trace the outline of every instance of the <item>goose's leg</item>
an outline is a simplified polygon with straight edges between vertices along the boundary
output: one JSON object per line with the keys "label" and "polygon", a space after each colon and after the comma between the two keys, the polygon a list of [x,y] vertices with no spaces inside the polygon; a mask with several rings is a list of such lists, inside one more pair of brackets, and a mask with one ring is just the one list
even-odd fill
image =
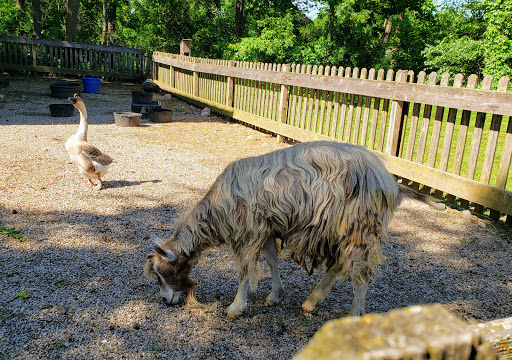
{"label": "goose's leg", "polygon": [[94,184],[90,178],[88,178],[86,183],[82,185],[85,187],[91,187],[97,185],[95,184]]}
{"label": "goose's leg", "polygon": [[102,182],[100,174],[98,174],[97,183],[94,187],[93,189],[97,191],[99,191],[100,190],[102,186]]}

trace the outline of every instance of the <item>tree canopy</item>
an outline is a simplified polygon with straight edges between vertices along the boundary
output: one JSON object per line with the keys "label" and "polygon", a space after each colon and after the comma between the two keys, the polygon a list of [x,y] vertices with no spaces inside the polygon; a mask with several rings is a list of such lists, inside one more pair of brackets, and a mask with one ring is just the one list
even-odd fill
{"label": "tree canopy", "polygon": [[[151,51],[178,52],[181,39],[192,38],[193,56],[263,62],[291,63],[421,70],[434,70],[441,72],[501,76],[512,76],[512,0],[454,0],[440,4],[431,0],[316,0],[102,0],[0,0],[0,34],[82,42],[122,45],[142,48]],[[308,18],[308,9],[317,8],[317,17]]]}

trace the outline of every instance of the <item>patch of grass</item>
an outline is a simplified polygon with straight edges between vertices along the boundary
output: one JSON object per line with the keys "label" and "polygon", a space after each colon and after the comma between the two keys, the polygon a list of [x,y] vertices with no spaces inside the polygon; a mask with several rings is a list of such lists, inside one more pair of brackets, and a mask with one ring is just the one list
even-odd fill
{"label": "patch of grass", "polygon": [[160,349],[159,344],[159,343],[160,342],[156,341],[154,342],[148,346],[148,350],[153,351],[158,351]]}
{"label": "patch of grass", "polygon": [[16,239],[20,242],[26,241],[22,235],[20,235],[20,231],[15,229],[13,226],[13,228],[9,228],[5,226],[1,225],[0,228],[0,233],[4,234],[4,235],[12,237]]}
{"label": "patch of grass", "polygon": [[56,343],[52,346],[54,350],[57,350],[63,347],[64,345],[64,341],[60,341]]}
{"label": "patch of grass", "polygon": [[24,292],[18,292],[17,295],[19,299],[24,300],[28,298],[28,295]]}

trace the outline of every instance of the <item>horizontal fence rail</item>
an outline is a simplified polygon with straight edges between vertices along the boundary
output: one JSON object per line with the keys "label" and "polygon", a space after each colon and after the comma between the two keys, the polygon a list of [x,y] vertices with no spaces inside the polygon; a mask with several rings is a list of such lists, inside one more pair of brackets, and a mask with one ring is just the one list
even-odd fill
{"label": "horizontal fence rail", "polygon": [[140,80],[144,75],[145,65],[145,52],[141,49],[73,43],[69,42],[33,39],[4,36],[0,36],[0,69],[7,70],[18,70],[42,72],[60,74],[67,74]]}
{"label": "horizontal fence rail", "polygon": [[211,107],[214,111],[248,124],[277,134],[279,139],[287,138],[299,141],[327,140],[348,142],[364,146],[376,153],[391,172],[410,185],[427,193],[434,192],[438,196],[445,195],[448,202],[467,208],[471,205],[481,214],[486,206],[490,211],[489,215],[495,219],[507,214],[507,222],[512,223],[512,185],[509,180],[512,151],[512,93],[508,92],[510,80],[506,77],[499,79],[497,89],[492,90],[493,78],[489,76],[479,81],[475,74],[465,79],[459,73],[452,80],[448,74],[400,71],[316,66],[292,64],[267,64],[205,59],[155,52],[153,56],[153,79],[163,89],[197,103]]}

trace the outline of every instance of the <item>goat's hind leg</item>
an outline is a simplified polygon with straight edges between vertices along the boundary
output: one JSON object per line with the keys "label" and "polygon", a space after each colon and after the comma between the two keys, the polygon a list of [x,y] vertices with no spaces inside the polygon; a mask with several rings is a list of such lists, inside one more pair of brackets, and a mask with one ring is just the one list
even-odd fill
{"label": "goat's hind leg", "polygon": [[272,288],[271,293],[267,297],[265,302],[265,306],[275,306],[280,302],[280,298],[284,292],[284,288],[281,280],[278,266],[278,262],[276,246],[274,239],[270,239],[265,242],[264,246],[263,251],[266,261],[270,267],[272,279]]}
{"label": "goat's hind leg", "polygon": [[370,279],[369,271],[365,271],[363,270],[356,274],[351,275],[352,282],[353,296],[353,300],[352,305],[349,311],[348,316],[360,316],[364,315],[365,301],[366,296]]}
{"label": "goat's hind leg", "polygon": [[338,276],[338,273],[329,271],[326,271],[320,281],[313,290],[306,301],[302,305],[302,310],[305,312],[312,312],[318,304],[322,302],[331,290],[333,284],[336,280]]}

